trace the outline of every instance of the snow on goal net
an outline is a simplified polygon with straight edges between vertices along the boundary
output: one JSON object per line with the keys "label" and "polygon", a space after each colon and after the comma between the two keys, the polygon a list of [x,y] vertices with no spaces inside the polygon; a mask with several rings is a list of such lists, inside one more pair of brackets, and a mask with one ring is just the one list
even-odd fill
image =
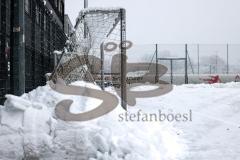
{"label": "snow on goal net", "polygon": [[[122,98],[126,97],[124,91],[126,87],[126,57],[125,59],[126,51],[126,31],[125,10],[121,8],[88,8],[80,11],[75,27],[75,32],[72,38],[73,52],[68,52],[63,54],[60,61],[54,71],[51,77],[54,82],[58,78],[59,78],[64,80],[67,85],[75,81],[82,80],[93,82],[99,82],[99,81],[103,83],[104,75],[109,74],[110,76],[114,75],[114,83],[117,84],[121,88]],[[117,67],[111,69],[113,56]]]}

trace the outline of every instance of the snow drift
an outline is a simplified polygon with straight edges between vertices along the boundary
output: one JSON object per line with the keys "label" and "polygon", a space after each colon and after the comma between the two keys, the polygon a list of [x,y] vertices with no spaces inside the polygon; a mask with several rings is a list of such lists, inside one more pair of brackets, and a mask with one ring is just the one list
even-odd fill
{"label": "snow drift", "polygon": [[[70,99],[74,100],[71,110],[72,113],[81,113],[92,109],[102,102],[100,100],[78,96],[68,96],[60,94],[54,91],[47,85],[36,89],[31,92],[20,97],[8,95],[4,106],[1,106],[0,144],[0,159],[8,160],[17,159],[35,159],[58,160],[67,159],[71,160],[75,159],[80,160],[153,160],[202,159],[232,159],[240,154],[237,150],[240,143],[238,136],[240,130],[238,124],[240,119],[238,115],[240,111],[240,83],[227,83],[229,84],[199,85],[192,85],[174,86],[174,90],[170,93],[164,96],[137,100],[137,106],[129,109],[129,112],[135,113],[140,109],[146,112],[154,112],[159,109],[168,111],[173,110],[177,112],[184,112],[189,108],[193,110],[194,118],[192,123],[144,122],[119,122],[118,115],[125,112],[119,105],[113,112],[94,120],[85,122],[67,122],[57,119],[54,112],[54,108],[57,103],[64,99]],[[83,86],[98,89],[100,88],[92,84],[81,82],[77,82],[73,85]],[[107,88],[108,91],[115,94],[112,88]],[[147,90],[143,86],[140,90]],[[231,153],[222,151],[231,151]]]}

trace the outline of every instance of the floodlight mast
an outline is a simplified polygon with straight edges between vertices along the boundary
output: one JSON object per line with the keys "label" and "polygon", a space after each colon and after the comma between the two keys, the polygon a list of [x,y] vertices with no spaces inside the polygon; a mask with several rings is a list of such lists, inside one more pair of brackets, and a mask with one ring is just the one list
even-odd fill
{"label": "floodlight mast", "polygon": [[[87,38],[87,27],[85,22],[84,25],[84,38]],[[84,0],[84,9],[88,8],[88,0]]]}
{"label": "floodlight mast", "polygon": [[84,0],[84,8],[88,8],[88,0]]}

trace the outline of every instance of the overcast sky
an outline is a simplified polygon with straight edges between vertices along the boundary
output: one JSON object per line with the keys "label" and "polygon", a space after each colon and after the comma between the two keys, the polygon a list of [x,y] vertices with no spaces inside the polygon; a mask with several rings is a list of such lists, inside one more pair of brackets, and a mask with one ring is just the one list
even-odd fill
{"label": "overcast sky", "polygon": [[[228,43],[240,43],[240,0],[89,0],[89,7],[124,7],[127,11],[127,39],[134,41],[136,43],[144,44],[157,43],[210,43],[219,44]],[[70,17],[74,25],[79,11],[83,8],[83,0],[66,0],[66,12]]]}

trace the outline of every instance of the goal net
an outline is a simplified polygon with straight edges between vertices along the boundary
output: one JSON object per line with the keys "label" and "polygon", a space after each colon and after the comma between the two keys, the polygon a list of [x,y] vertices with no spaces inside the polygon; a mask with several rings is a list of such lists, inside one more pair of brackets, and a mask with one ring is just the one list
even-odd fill
{"label": "goal net", "polygon": [[[80,12],[75,25],[75,31],[71,39],[72,48],[72,52],[66,52],[62,54],[60,60],[51,76],[51,78],[54,82],[58,77],[65,81],[66,84],[69,84],[75,81],[82,80],[88,81],[100,84],[101,86],[106,85],[102,83],[107,77],[104,75],[109,75],[112,82],[114,78],[114,85],[119,86],[122,94],[122,99],[126,99],[124,91],[126,87],[126,57],[125,59],[126,51],[126,29],[125,10],[121,8],[89,8],[81,11]],[[115,61],[117,67],[113,68],[111,67],[113,62],[112,61],[115,56]],[[116,63],[116,58],[118,60]]]}

